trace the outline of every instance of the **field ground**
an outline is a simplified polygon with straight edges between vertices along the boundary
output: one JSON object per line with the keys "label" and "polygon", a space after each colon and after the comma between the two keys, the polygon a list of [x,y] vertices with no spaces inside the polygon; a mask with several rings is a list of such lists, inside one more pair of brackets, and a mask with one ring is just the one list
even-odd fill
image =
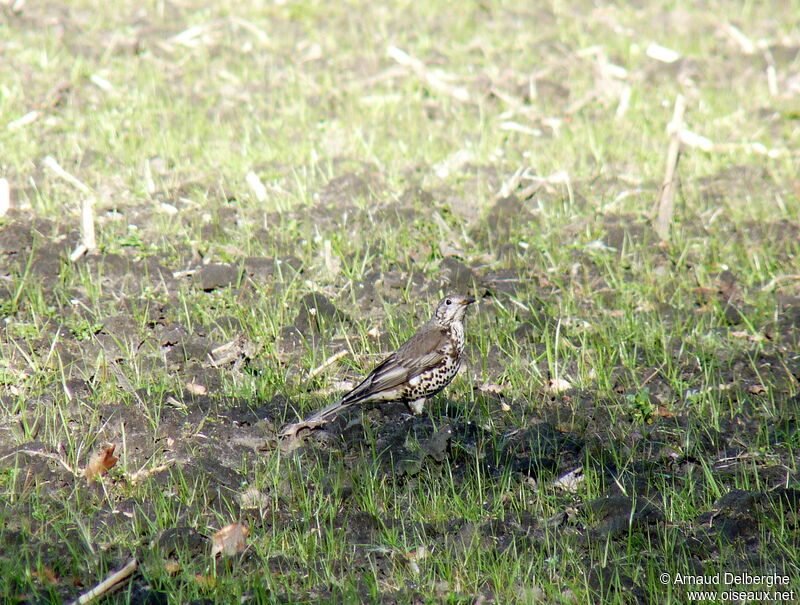
{"label": "field ground", "polygon": [[[395,3],[149,1],[126,3],[0,1],[0,178],[8,180],[12,209],[0,219],[0,601],[70,602],[134,558],[139,566],[110,599],[122,602],[647,603],[688,601],[686,578],[722,578],[711,590],[800,590],[799,472],[800,374],[800,6],[799,2],[627,3]],[[416,418],[399,405],[350,412],[293,448],[275,439],[279,427],[332,401],[425,321],[439,296],[452,290],[480,297],[467,320],[467,369]],[[674,210],[668,238],[656,237],[653,220],[664,174],[672,109],[680,93],[687,102]],[[81,238],[81,204],[94,198],[97,250],[70,261]],[[215,554],[215,534],[235,522],[246,531]],[[89,460],[112,443],[114,456]],[[99,463],[109,474],[90,483]]]}

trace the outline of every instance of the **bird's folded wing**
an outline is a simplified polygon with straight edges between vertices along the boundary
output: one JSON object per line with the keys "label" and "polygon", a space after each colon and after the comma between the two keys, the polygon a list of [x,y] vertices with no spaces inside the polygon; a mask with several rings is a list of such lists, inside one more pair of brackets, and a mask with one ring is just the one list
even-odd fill
{"label": "bird's folded wing", "polygon": [[388,389],[407,381],[416,376],[439,365],[445,359],[447,339],[445,334],[439,330],[431,330],[418,333],[403,345],[373,371],[372,389]]}
{"label": "bird's folded wing", "polygon": [[354,402],[366,396],[372,396],[379,400],[379,393],[388,393],[405,385],[409,380],[427,370],[438,365],[444,360],[445,354],[446,336],[439,330],[420,331],[379,364],[361,384],[343,398],[342,403],[349,403]]}
{"label": "bird's folded wing", "polygon": [[395,353],[395,357],[398,364],[408,369],[410,378],[441,363],[444,359],[449,341],[447,333],[439,329],[432,329],[419,332],[400,347]]}
{"label": "bird's folded wing", "polygon": [[389,391],[402,385],[407,381],[409,376],[408,369],[396,362],[396,355],[393,354],[377,367],[364,382],[366,388],[369,392],[374,393],[385,391]]}

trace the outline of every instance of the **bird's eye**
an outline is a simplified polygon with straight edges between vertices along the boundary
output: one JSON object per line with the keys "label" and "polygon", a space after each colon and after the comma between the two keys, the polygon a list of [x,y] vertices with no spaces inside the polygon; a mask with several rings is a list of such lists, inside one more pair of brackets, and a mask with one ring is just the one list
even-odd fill
{"label": "bird's eye", "polygon": [[446,299],[445,303],[446,305],[450,305],[452,304],[452,300],[450,299]]}

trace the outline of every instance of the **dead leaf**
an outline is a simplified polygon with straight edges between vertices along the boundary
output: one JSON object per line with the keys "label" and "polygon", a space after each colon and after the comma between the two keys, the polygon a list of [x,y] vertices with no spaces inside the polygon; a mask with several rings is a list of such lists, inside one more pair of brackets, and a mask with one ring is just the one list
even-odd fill
{"label": "dead leaf", "polygon": [[170,575],[174,575],[178,573],[181,569],[180,563],[174,559],[167,559],[164,563],[164,570]]}
{"label": "dead leaf", "polygon": [[270,501],[266,494],[265,494],[252,485],[251,487],[237,496],[241,509],[264,509],[268,507],[270,503]]}
{"label": "dead leaf", "polygon": [[653,416],[665,418],[674,418],[674,413],[664,406],[658,404],[653,412]]}
{"label": "dead leaf", "polygon": [[186,384],[186,389],[190,394],[198,396],[205,395],[209,392],[206,386],[194,382],[190,382]]}
{"label": "dead leaf", "polygon": [[216,586],[216,578],[210,575],[196,574],[195,579],[200,588],[206,590],[213,590]]}
{"label": "dead leaf", "polygon": [[733,331],[729,334],[734,338],[739,338],[746,339],[752,342],[761,342],[766,340],[765,336],[758,334],[751,334],[745,330],[741,330],[737,331]]}
{"label": "dead leaf", "polygon": [[212,558],[221,553],[227,556],[232,556],[244,550],[246,546],[246,540],[249,534],[249,528],[245,525],[238,522],[234,522],[221,529],[212,536],[212,547],[211,554]]}
{"label": "dead leaf", "polygon": [[415,560],[419,561],[425,558],[430,554],[428,550],[425,546],[418,546],[417,548],[407,553],[406,552],[406,557],[411,560]]}
{"label": "dead leaf", "polygon": [[142,482],[154,474],[162,472],[169,469],[174,464],[174,460],[168,462],[152,469],[141,469],[129,475],[128,479],[134,484]]}
{"label": "dead leaf", "polygon": [[757,385],[752,385],[747,389],[749,393],[757,395],[763,395],[767,393],[767,390],[765,386],[761,384],[755,384]]}
{"label": "dead leaf", "polygon": [[553,378],[548,381],[545,386],[545,391],[552,394],[557,394],[568,390],[573,387],[570,382],[562,378]]}
{"label": "dead leaf", "polygon": [[440,239],[438,246],[440,255],[445,258],[450,256],[465,257],[466,254],[463,248],[454,241],[448,241],[444,239]]}
{"label": "dead leaf", "polygon": [[418,562],[425,558],[429,555],[429,552],[425,546],[420,546],[415,549],[405,554],[404,556],[409,567],[415,575],[419,575],[421,571]]}
{"label": "dead leaf", "polygon": [[338,380],[334,380],[330,387],[313,391],[313,395],[320,397],[328,397],[335,394],[352,390],[355,386],[354,381],[344,380],[340,381]]}
{"label": "dead leaf", "polygon": [[705,287],[692,288],[691,292],[696,295],[697,298],[704,300],[713,300],[716,298],[717,290],[713,288]]}
{"label": "dead leaf", "polygon": [[114,456],[116,444],[110,444],[102,450],[92,455],[85,469],[84,473],[88,483],[92,483],[99,476],[101,477],[107,474],[108,470],[114,467],[119,458]]}
{"label": "dead leaf", "polygon": [[38,571],[34,570],[31,575],[44,583],[54,584],[58,584],[58,578],[56,574],[50,567],[43,565]]}
{"label": "dead leaf", "polygon": [[553,485],[567,492],[576,492],[581,483],[585,480],[584,467],[580,466],[564,474],[554,481]]}
{"label": "dead leaf", "polygon": [[498,384],[487,382],[483,382],[477,386],[479,391],[484,393],[497,395],[502,394],[503,390],[502,386]]}

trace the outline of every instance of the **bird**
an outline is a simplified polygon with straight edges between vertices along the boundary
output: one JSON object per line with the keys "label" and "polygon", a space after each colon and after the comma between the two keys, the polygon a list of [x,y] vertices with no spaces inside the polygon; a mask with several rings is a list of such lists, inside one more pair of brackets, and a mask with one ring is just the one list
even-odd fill
{"label": "bird", "polygon": [[445,388],[457,374],[462,364],[465,339],[464,321],[468,307],[476,301],[472,297],[454,294],[446,296],[438,303],[430,320],[396,350],[380,362],[361,383],[334,403],[311,415],[303,421],[289,424],[281,430],[280,437],[295,436],[302,428],[313,429],[325,424],[345,409],[358,404],[405,402],[414,414],[422,413],[425,401]]}

